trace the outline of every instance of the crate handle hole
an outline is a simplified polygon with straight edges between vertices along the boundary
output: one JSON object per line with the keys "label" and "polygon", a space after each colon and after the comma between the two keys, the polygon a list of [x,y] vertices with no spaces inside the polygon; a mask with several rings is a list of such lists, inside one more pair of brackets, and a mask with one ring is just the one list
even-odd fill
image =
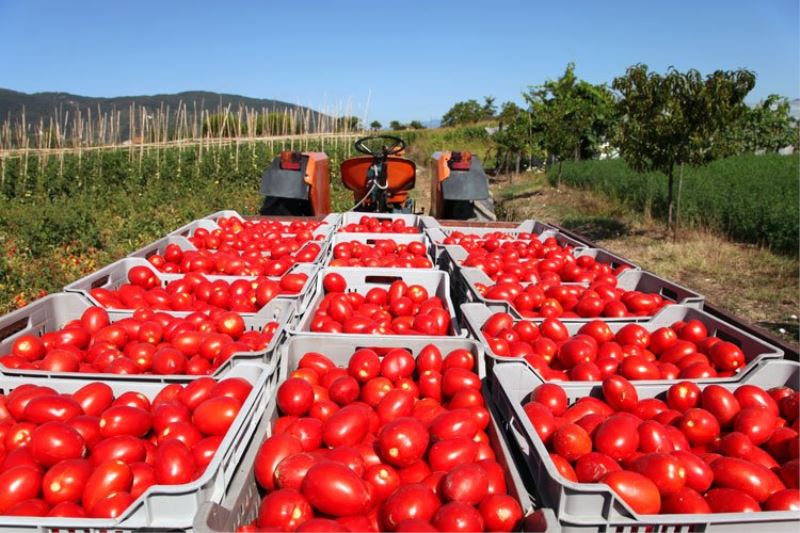
{"label": "crate handle hole", "polygon": [[26,317],[20,319],[13,323],[6,326],[0,330],[0,342],[8,338],[12,335],[24,329],[28,326],[28,318]]}
{"label": "crate handle hole", "polygon": [[105,275],[95,280],[91,283],[91,287],[92,289],[101,287],[109,283],[109,276]]}
{"label": "crate handle hole", "polygon": [[403,279],[399,276],[380,276],[374,275],[372,276],[366,276],[365,281],[367,283],[381,284],[390,285],[396,281],[400,281]]}
{"label": "crate handle hole", "polygon": [[666,287],[662,287],[660,291],[661,296],[665,297],[675,302],[678,300],[678,296],[677,292],[673,290]]}

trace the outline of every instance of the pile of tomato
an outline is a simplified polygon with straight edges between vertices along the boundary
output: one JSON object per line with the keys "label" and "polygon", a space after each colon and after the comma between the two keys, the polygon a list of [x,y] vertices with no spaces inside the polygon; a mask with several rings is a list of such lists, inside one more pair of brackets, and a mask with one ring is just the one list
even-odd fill
{"label": "pile of tomato", "polygon": [[575,318],[620,318],[638,316],[651,316],[670,302],[659,294],[630,291],[617,287],[618,281],[614,275],[597,275],[589,287],[582,284],[563,284],[559,281],[551,280],[541,280],[537,283],[524,284],[506,275],[499,276],[495,285],[488,286],[477,282],[475,288],[483,298],[508,302],[522,317]]}
{"label": "pile of tomato", "polygon": [[126,392],[115,398],[112,389],[102,382],[92,382],[69,394],[60,394],[48,386],[21,385],[0,399],[0,515],[87,518],[116,518],[152,485],[178,485],[192,482],[203,474],[252,389],[252,384],[241,378],[231,378],[218,382],[210,378],[200,378],[188,385],[172,384],[166,386],[152,400],[137,391]]}
{"label": "pile of tomato", "polygon": [[199,375],[210,374],[235,353],[261,351],[267,347],[279,326],[275,321],[265,324],[261,331],[247,331],[243,318],[236,312],[194,313],[182,319],[165,313],[139,309],[130,316],[111,323],[107,311],[98,307],[89,307],[78,320],[70,321],[60,329],[38,336],[27,334],[18,336],[12,344],[11,353],[0,356],[0,363],[7,368],[68,372],[131,374],[176,374]]}
{"label": "pile of tomato", "polygon": [[368,216],[360,216],[359,223],[351,223],[341,226],[338,231],[340,232],[359,233],[421,233],[421,230],[415,226],[408,226],[403,218],[394,220]]}
{"label": "pile of tomato", "polygon": [[550,452],[550,459],[563,478],[578,483],[605,483],[638,514],[747,513],[752,511],[800,511],[800,473],[798,423],[800,412],[800,393],[787,387],[777,387],[767,390],[751,385],[740,385],[732,392],[720,385],[708,385],[701,390],[695,383],[683,382],[672,385],[662,397],[639,399],[636,388],[622,376],[612,376],[602,383],[603,400],[585,396],[570,406],[564,389],[556,384],[544,384],[535,389],[524,409],[536,432]]}
{"label": "pile of tomato", "polygon": [[557,319],[546,319],[538,324],[524,320],[517,321],[506,313],[494,313],[481,327],[489,349],[496,356],[524,358],[545,380],[568,381],[600,381],[618,373],[630,380],[698,379],[733,376],[748,364],[745,355],[737,345],[708,334],[706,326],[698,320],[681,321],[650,331],[640,324],[627,324],[614,333],[606,322],[598,320],[585,323],[574,336],[570,334],[566,325]]}
{"label": "pile of tomato", "polygon": [[415,358],[405,349],[392,349],[382,358],[372,349],[360,349],[351,356],[347,368],[337,368],[331,360],[319,353],[305,353],[294,373],[278,388],[277,403],[281,416],[274,422],[272,435],[262,443],[255,460],[255,478],[265,493],[256,521],[241,530],[298,531],[513,531],[523,516],[519,503],[507,493],[504,468],[498,462],[486,431],[491,419],[481,394],[474,356],[463,348],[443,355],[435,345],[427,345]]}
{"label": "pile of tomato", "polygon": [[398,244],[394,239],[388,238],[384,239],[376,239],[373,245],[355,241],[338,243],[333,248],[333,256],[328,265],[334,267],[381,267],[404,268],[432,268],[433,264],[428,254],[426,245],[422,242],[414,242]]}
{"label": "pile of tomato", "polygon": [[134,266],[127,273],[129,283],[123,284],[114,290],[99,287],[90,289],[90,293],[99,304],[108,309],[149,309],[169,311],[195,311],[228,310],[244,313],[255,313],[278,295],[295,295],[301,292],[309,281],[308,275],[304,273],[292,273],[283,275],[279,281],[264,277],[231,281],[219,279],[213,281],[198,273],[189,273],[179,279],[168,282],[166,286],[162,287],[162,281],[155,272],[144,266]]}
{"label": "pile of tomato", "polygon": [[[543,244],[538,238],[537,234],[526,232],[508,232],[498,231],[486,233],[481,235],[475,234],[465,233],[461,231],[452,231],[442,242],[442,244],[451,245],[460,245],[469,251],[478,247],[486,247],[487,250],[492,251],[499,246],[492,244],[496,241],[523,241],[523,243],[535,246],[534,241],[539,244]],[[554,238],[545,239],[545,241],[549,247],[553,243],[558,244]],[[487,241],[491,244],[486,245]]]}
{"label": "pile of tomato", "polygon": [[314,236],[314,230],[320,227],[322,223],[315,221],[295,221],[287,223],[271,220],[243,221],[234,217],[221,217],[215,222],[221,227],[210,231],[204,228],[198,228],[189,239],[198,248],[218,249],[225,251],[231,250],[246,251],[258,250],[263,251],[270,251],[278,240],[282,240],[300,245],[309,241],[324,239],[322,235]]}
{"label": "pile of tomato", "polygon": [[319,256],[322,249],[318,243],[311,242],[301,246],[277,237],[270,250],[264,251],[258,249],[242,250],[223,250],[215,251],[207,249],[191,250],[183,250],[179,245],[172,243],[167,245],[161,254],[153,254],[148,260],[158,271],[166,273],[187,273],[194,272],[206,274],[238,276],[281,276],[297,263],[313,263]]}
{"label": "pile of tomato", "polygon": [[556,242],[555,247],[548,247],[535,240],[529,242],[539,244],[526,248],[512,245],[523,241],[507,242],[490,252],[483,247],[470,251],[466,259],[462,262],[460,266],[480,269],[490,278],[498,283],[540,282],[553,283],[571,282],[589,284],[599,278],[606,279],[619,274],[630,267],[624,265],[614,268],[610,264],[596,261],[594,257],[588,255],[574,256],[568,248],[561,248]]}
{"label": "pile of tomato", "polygon": [[338,273],[330,272],[325,275],[322,282],[325,293],[318,308],[314,311],[310,327],[312,332],[360,334],[444,336],[450,334],[451,318],[444,302],[437,296],[431,296],[422,285],[409,285],[401,280],[393,281],[388,290],[378,287],[372,288],[365,295],[352,291],[347,292],[347,281]]}

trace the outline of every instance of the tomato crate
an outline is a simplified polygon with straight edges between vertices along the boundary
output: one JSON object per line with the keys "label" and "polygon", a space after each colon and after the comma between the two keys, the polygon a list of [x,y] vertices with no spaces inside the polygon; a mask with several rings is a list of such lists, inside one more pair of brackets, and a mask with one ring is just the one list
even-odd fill
{"label": "tomato crate", "polygon": [[[57,331],[67,322],[79,319],[86,310],[95,306],[82,295],[74,293],[55,293],[33,302],[27,306],[0,317],[0,355],[11,353],[11,349],[15,340],[23,335],[33,335],[38,337],[46,333]],[[252,352],[238,352],[233,354],[210,375],[215,378],[227,377],[235,366],[244,363],[265,363],[268,373],[273,374],[277,370],[279,357],[277,350],[288,334],[285,325],[294,314],[294,302],[276,299],[265,305],[259,318],[245,316],[244,320],[247,331],[261,331],[265,324],[265,320],[277,322],[279,326],[271,340],[264,350]],[[193,380],[202,376],[182,374],[128,374],[62,372],[9,368],[0,363],[0,375],[34,379],[77,378],[88,380],[120,380],[150,382],[164,382]],[[108,310],[110,323],[133,317],[131,312]],[[190,314],[186,312],[171,312],[173,316],[184,317]]]}
{"label": "tomato crate", "polygon": [[536,240],[543,241],[554,237],[560,246],[565,247],[570,246],[574,248],[587,246],[585,244],[564,234],[557,229],[547,224],[534,220],[526,220],[514,228],[492,227],[448,226],[441,226],[437,228],[431,228],[427,230],[428,235],[435,245],[437,252],[437,260],[445,251],[446,247],[454,247],[463,248],[458,244],[445,244],[445,240],[455,232],[460,232],[468,235],[487,236],[491,234],[501,234],[505,236],[502,240],[520,240],[519,236],[526,233],[535,235]]}
{"label": "tomato crate", "polygon": [[[636,291],[646,294],[657,294],[667,301],[667,306],[677,304],[702,309],[705,299],[702,295],[683,286],[660,277],[648,271],[631,269],[622,271],[617,277],[617,287],[626,291]],[[488,299],[481,295],[477,287],[478,284],[490,286],[496,283],[480,269],[470,268],[463,268],[458,271],[464,284],[456,284],[455,290],[460,290],[456,295],[464,303],[482,303],[494,309],[507,312],[516,318],[523,318],[522,314],[510,303],[502,300],[494,300]],[[647,321],[655,315],[639,315],[624,317],[594,317],[590,318],[570,317],[559,318],[565,322],[572,322],[583,323],[599,319],[610,323],[615,322],[629,323]],[[561,283],[565,285],[588,286],[580,283]]]}
{"label": "tomato crate", "polygon": [[[417,233],[423,233],[427,227],[435,227],[439,224],[432,217],[414,214],[394,213],[376,213],[348,211],[341,214],[341,218],[338,226],[335,231],[338,233],[368,233],[368,231],[351,231],[346,229],[346,226],[353,224],[358,225],[363,218],[373,219],[382,222],[388,221],[391,223],[400,220],[404,221],[406,227],[412,227],[417,229]],[[380,232],[387,235],[396,235],[396,233],[388,232]]]}
{"label": "tomato crate", "polygon": [[[800,521],[800,511],[772,511],[745,513],[681,514],[647,515],[637,514],[604,483],[578,483],[567,480],[559,473],[546,448],[524,411],[523,403],[529,396],[530,392],[544,382],[527,366],[520,363],[509,363],[494,366],[487,378],[493,381],[492,398],[500,414],[502,428],[517,445],[527,464],[527,468],[540,492],[543,504],[554,509],[564,532],[614,531],[633,532],[648,531],[671,532],[751,532],[759,529],[780,532],[796,532]],[[779,386],[788,386],[796,391],[800,380],[800,363],[783,360],[763,361],[739,383],[721,383],[722,387],[732,391],[743,385],[755,385],[766,389]],[[562,386],[570,402],[589,396],[602,397],[601,384],[563,382]],[[640,398],[663,398],[671,385],[633,382]]]}
{"label": "tomato crate", "polygon": [[[651,333],[680,321],[698,320],[706,327],[709,337],[715,337],[734,344],[741,349],[745,357],[746,364],[735,376],[729,377],[701,378],[702,383],[735,383],[743,379],[760,364],[769,360],[781,360],[784,356],[783,350],[736,327],[704,311],[689,306],[675,305],[665,307],[649,321],[636,323]],[[479,341],[484,347],[489,371],[496,364],[511,362],[524,363],[542,380],[542,376],[530,364],[517,358],[500,356],[493,352],[487,339],[482,330],[483,326],[495,311],[482,304],[463,304],[461,308],[462,322],[471,337]],[[564,322],[571,337],[577,334],[584,324],[572,322]],[[614,334],[628,324],[622,323],[608,323],[610,329]],[[668,380],[650,381],[641,380],[634,383],[668,383]],[[541,323],[542,319],[533,319],[534,323]]]}
{"label": "tomato crate", "polygon": [[[177,245],[183,251],[200,251],[187,237],[173,235],[164,237],[145,246],[129,254],[127,257],[131,258],[136,257],[136,258],[149,259],[155,255],[163,255],[167,246],[171,244]],[[319,246],[319,251],[312,261],[306,264],[320,263],[328,256],[329,240],[310,241]],[[213,254],[217,252],[212,250]],[[307,244],[306,242],[301,248]]]}
{"label": "tomato crate", "polygon": [[[167,236],[180,236],[188,238],[193,236],[198,229],[203,229],[211,232],[222,229],[220,225],[216,222],[222,214],[212,219],[209,217],[198,219],[182,226],[166,235]],[[315,240],[327,240],[333,232],[338,222],[338,215],[333,214],[320,221],[320,225],[311,231]],[[284,235],[291,236],[292,232],[286,231]],[[286,225],[288,221],[280,220],[278,221]],[[261,218],[260,221],[271,220],[267,218]]]}
{"label": "tomato crate", "polygon": [[[328,333],[312,332],[311,325],[316,311],[325,296],[325,291],[322,285],[324,277],[330,273],[335,273],[340,275],[346,280],[347,286],[346,292],[354,292],[364,295],[372,288],[388,289],[394,281],[403,281],[409,285],[420,285],[432,296],[438,296],[442,302],[450,317],[449,337],[463,337],[466,333],[461,331],[455,315],[455,309],[450,296],[450,283],[448,273],[435,270],[379,268],[336,268],[328,267],[320,270],[317,275],[315,296],[311,302],[307,305],[306,310],[297,325],[290,329],[290,334],[299,334],[329,337],[335,334]],[[414,338],[410,335],[406,336],[400,335],[401,338]],[[350,335],[342,333],[337,335]]]}
{"label": "tomato crate", "polygon": [[[95,305],[104,307],[102,303],[92,295],[91,290],[100,288],[112,291],[129,282],[128,277],[129,271],[135,267],[145,267],[156,275],[162,289],[171,282],[183,279],[187,274],[171,274],[159,272],[148,260],[136,257],[119,260],[66,286],[63,291],[82,294]],[[313,297],[316,289],[316,276],[320,266],[313,264],[298,263],[291,267],[284,275],[291,274],[305,274],[308,278],[302,290],[295,294],[279,294],[274,298],[289,300],[295,303],[295,311],[297,315],[303,312]],[[219,280],[228,283],[232,283],[238,280],[248,280],[252,281],[267,278],[254,276],[235,276],[203,275],[206,279],[212,282]],[[239,313],[246,317],[261,317],[261,310],[254,313]],[[126,308],[117,310],[132,312],[136,309]],[[277,281],[281,278],[268,278]]]}
{"label": "tomato crate", "polygon": [[[150,487],[119,516],[113,519],[94,519],[18,516],[0,515],[0,532],[49,532],[78,531],[82,533],[105,533],[110,531],[123,533],[146,530],[153,531],[190,531],[195,517],[204,502],[221,502],[235,475],[259,422],[263,417],[270,400],[274,395],[274,385],[268,386],[269,373],[266,366],[258,363],[247,363],[235,367],[227,377],[239,377],[248,381],[253,388],[204,473],[197,480],[181,485],[155,485]],[[143,394],[152,400],[164,388],[165,383],[146,383],[130,380],[104,379],[117,396],[128,391]],[[74,392],[88,383],[86,379],[64,378],[52,378],[45,383],[60,393]],[[29,384],[31,380],[0,375],[0,390],[6,393],[22,385]],[[176,382],[186,383],[185,379]]]}
{"label": "tomato crate", "polygon": [[[436,269],[435,256],[435,249],[430,240],[425,233],[417,234],[398,234],[376,233],[337,233],[332,237],[325,264],[329,265],[334,258],[335,249],[338,244],[356,242],[367,245],[372,246],[382,240],[389,240],[394,242],[399,245],[407,245],[411,243],[422,243],[425,247],[427,252],[425,257],[431,262],[431,269]],[[341,265],[337,268],[358,268]]]}
{"label": "tomato crate", "polygon": [[[250,523],[257,518],[262,496],[254,475],[255,458],[262,441],[272,434],[272,424],[278,417],[276,403],[271,401],[236,471],[236,475],[221,502],[210,502],[201,507],[195,519],[194,528],[198,533],[223,532],[233,531],[242,526]],[[523,511],[522,531],[557,533],[560,528],[551,509],[536,508],[521,477],[506,436],[499,428],[497,415],[485,387],[483,393],[492,417],[492,422],[487,429],[499,463],[505,467],[507,484],[510,492],[518,501]],[[321,352],[340,366],[345,366],[353,352],[362,347],[376,345],[376,339],[368,336],[357,339],[339,339],[326,340],[323,346],[318,337],[293,337],[284,347],[284,376],[296,368],[301,356],[309,351]],[[454,339],[439,339],[434,342],[444,354],[451,349],[463,348],[480,352],[480,346],[470,341]],[[404,344],[385,337],[377,340],[377,345],[382,348],[402,347],[408,349],[415,355],[428,342],[417,340]]]}

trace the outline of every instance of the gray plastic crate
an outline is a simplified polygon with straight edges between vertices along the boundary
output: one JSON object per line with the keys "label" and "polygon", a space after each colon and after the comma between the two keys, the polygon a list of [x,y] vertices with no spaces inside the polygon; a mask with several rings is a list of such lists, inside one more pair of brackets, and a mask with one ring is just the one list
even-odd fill
{"label": "gray plastic crate", "polygon": [[[167,246],[171,244],[176,244],[184,251],[199,251],[187,237],[181,236],[171,235],[158,240],[143,247],[128,255],[127,258],[137,258],[148,259],[152,256],[158,254],[163,254]],[[321,263],[327,257],[329,250],[329,240],[321,240],[319,241],[308,241],[316,243],[320,246],[320,250],[313,261],[304,264],[314,264]]]}
{"label": "gray plastic crate", "polygon": [[[526,459],[528,467],[545,505],[554,509],[564,531],[690,531],[694,532],[753,531],[760,524],[767,526],[769,531],[796,532],[800,523],[800,512],[727,513],[704,515],[636,515],[607,485],[571,482],[559,474],[544,445],[524,412],[523,404],[532,390],[544,382],[525,365],[520,363],[495,365],[488,377],[493,380],[492,397],[503,421],[503,429],[510,433]],[[764,362],[756,367],[738,384],[722,383],[723,387],[733,390],[744,384],[756,385],[766,389],[778,386],[788,386],[796,389],[800,376],[800,363],[782,360]],[[602,397],[602,384],[575,384],[568,382],[562,384],[570,402],[586,396]],[[670,385],[634,382],[640,399],[664,396]]]}
{"label": "gray plastic crate", "polygon": [[[332,237],[325,264],[328,265],[333,258],[334,247],[338,244],[346,242],[358,242],[364,244],[373,245],[380,240],[391,240],[399,244],[407,244],[417,242],[424,244],[427,250],[427,256],[432,265],[431,268],[436,269],[435,254],[435,248],[425,233],[415,234],[397,234],[375,233],[337,233]],[[360,268],[358,267],[338,267],[341,268]]]}
{"label": "gray plastic crate", "polygon": [[[182,279],[188,274],[171,274],[159,272],[148,260],[137,257],[132,257],[119,260],[66,286],[64,290],[68,292],[80,293],[90,300],[94,305],[103,306],[91,294],[91,289],[100,288],[115,290],[128,281],[128,271],[136,266],[143,266],[153,271],[160,280],[163,288],[170,282]],[[295,302],[295,311],[297,315],[303,312],[313,297],[316,290],[316,274],[320,267],[314,264],[298,263],[291,267],[286,273],[303,273],[307,275],[308,279],[304,288],[300,293],[293,295],[286,294],[275,297]],[[258,276],[238,276],[204,275],[210,281],[221,280],[231,283],[237,280],[256,280]],[[254,313],[240,313],[244,317],[262,317],[261,310]],[[132,309],[118,309],[122,311],[135,311]],[[281,278],[270,278],[277,280]]]}
{"label": "gray plastic crate", "polygon": [[[736,376],[716,378],[706,378],[699,380],[689,380],[705,383],[735,383],[742,380],[752,370],[766,360],[783,359],[784,354],[783,350],[701,310],[686,306],[676,305],[664,308],[650,320],[637,324],[651,332],[679,321],[700,320],[706,327],[709,335],[733,343],[743,350],[747,363]],[[498,363],[512,362],[525,363],[540,378],[539,373],[526,362],[516,358],[499,356],[492,352],[481,329],[494,311],[482,304],[463,304],[461,308],[462,323],[472,338],[476,339],[485,347],[488,370]],[[565,323],[570,336],[576,335],[584,324],[578,323]],[[610,323],[609,327],[614,334],[627,324],[621,323]],[[666,383],[670,380],[658,381],[636,381],[636,384]]]}
{"label": "gray plastic crate", "polygon": [[[213,219],[206,217],[186,224],[167,234],[168,237],[172,237],[179,236],[187,238],[191,237],[199,229],[205,229],[211,232],[222,228]],[[328,223],[326,220],[323,224],[312,230],[312,235],[314,236],[314,240],[325,241],[329,239],[337,224]],[[291,233],[286,233],[283,235],[291,236]],[[280,221],[283,223],[289,223],[286,221]],[[332,220],[336,220],[334,217]]]}
{"label": "gray plastic crate", "polygon": [[[227,377],[240,377],[253,384],[253,389],[221,443],[217,452],[201,477],[191,483],[180,485],[156,485],[149,488],[117,519],[88,519],[0,516],[0,532],[37,532],[78,531],[82,533],[132,532],[145,530],[154,531],[183,531],[190,530],[197,512],[205,502],[218,502],[222,500],[241,463],[249,442],[271,399],[274,395],[274,389],[267,385],[268,373],[265,366],[257,363],[246,363],[236,367]],[[164,383],[145,383],[134,381],[104,380],[113,390],[116,396],[129,391],[140,392],[152,400],[163,387]],[[85,379],[58,378],[46,381],[46,385],[62,393],[72,392],[87,384]],[[31,381],[15,377],[0,376],[0,390],[7,392]]]}
{"label": "gray plastic crate", "polygon": [[[272,424],[277,418],[275,403],[271,402],[240,465],[225,497],[220,503],[210,503],[203,506],[198,513],[193,526],[198,533],[233,531],[242,525],[250,523],[257,517],[261,499],[253,471],[253,464],[259,447],[263,439],[271,435]],[[484,388],[483,393],[492,416],[492,422],[488,430],[498,461],[504,466],[507,473],[507,483],[511,494],[519,501],[524,513],[523,531],[556,533],[560,530],[551,509],[534,509],[533,502],[521,478],[511,453],[507,438],[497,425],[497,414],[491,403],[488,391]],[[284,349],[282,377],[295,369],[301,357],[309,351],[322,352],[339,366],[345,366],[353,352],[362,347],[375,345],[375,337],[364,336],[360,339],[338,339],[325,340],[323,345],[318,337],[296,337],[289,340]],[[442,339],[435,342],[443,353],[460,348],[480,351],[480,347],[474,342],[454,339]],[[417,340],[402,344],[390,339],[387,343],[380,339],[378,345],[385,348],[402,347],[408,349],[415,355],[426,345],[427,341]]]}
{"label": "gray plastic crate", "polygon": [[[443,252],[439,254],[438,264],[440,269],[451,273],[451,292],[459,303],[480,301],[498,305],[512,306],[505,302],[489,300],[480,295],[474,285],[476,283],[495,284],[484,272],[477,268],[463,266],[463,262],[467,259],[469,254],[466,249],[458,245],[443,245]],[[581,247],[575,247],[572,252],[575,257],[588,256],[593,257],[597,262],[609,264],[613,269],[624,266],[631,270],[640,270],[640,267],[629,261],[601,249]],[[515,310],[515,316],[521,316]],[[622,276],[622,272],[616,276]]]}
{"label": "gray plastic crate", "polygon": [[[72,320],[79,319],[85,310],[94,306],[82,295],[74,293],[56,293],[47,296],[11,313],[0,317],[0,354],[10,353],[13,343],[18,337],[28,334],[37,336],[60,329],[64,324]],[[264,363],[271,375],[279,363],[277,349],[282,343],[287,335],[286,324],[294,315],[294,303],[287,300],[274,299],[263,308],[259,317],[244,317],[246,331],[259,330],[268,322],[275,321],[279,326],[269,344],[264,350],[252,352],[237,352],[211,374],[214,378],[226,377],[235,366],[241,363]],[[67,377],[89,380],[102,380],[119,379],[133,381],[166,382],[196,379],[203,376],[145,374],[125,375],[97,373],[58,372],[6,368],[0,363],[0,373],[4,375],[42,379],[62,378]],[[108,310],[111,323],[133,316],[131,312]],[[190,315],[186,312],[169,312],[175,316],[180,317]]]}
{"label": "gray plastic crate", "polygon": [[451,226],[442,226],[425,230],[437,249],[437,259],[445,252],[445,248],[454,246],[463,249],[460,245],[445,245],[444,240],[454,232],[459,231],[465,234],[483,236],[492,233],[502,233],[510,236],[512,240],[518,240],[517,236],[521,233],[532,233],[536,235],[538,240],[543,242],[549,238],[555,238],[559,245],[563,247],[570,246],[574,248],[586,247],[585,243],[569,237],[550,225],[533,220],[528,220],[513,228],[483,227]]}
{"label": "gray plastic crate", "polygon": [[[677,304],[702,309],[704,304],[704,296],[678,284],[661,278],[650,272],[642,270],[625,270],[617,276],[617,288],[651,294],[658,294],[671,304]],[[460,295],[465,303],[483,303],[487,306],[507,312],[516,318],[522,318],[521,314],[515,309],[513,305],[505,301],[488,299],[482,296],[475,285],[480,283],[490,286],[496,283],[478,268],[462,268],[459,272],[464,285],[456,285],[464,290]],[[611,323],[645,322],[653,316],[633,316],[620,318],[599,317],[593,318],[559,317],[560,321],[584,323],[596,319]],[[585,284],[564,283],[564,285],[580,285],[587,286]]]}
{"label": "gray plastic crate", "polygon": [[[371,289],[376,287],[387,289],[394,281],[401,280],[410,285],[415,284],[424,287],[431,296],[436,295],[442,300],[445,308],[450,314],[450,336],[462,337],[466,334],[462,332],[455,314],[455,308],[450,297],[450,283],[448,274],[437,270],[417,269],[363,268],[329,268],[322,268],[317,275],[317,284],[316,294],[296,326],[289,330],[291,334],[304,334],[326,337],[330,337],[334,334],[312,332],[310,326],[314,314],[325,294],[322,283],[326,274],[334,272],[340,274],[347,283],[347,292],[357,292],[364,295]],[[414,336],[403,335],[398,338],[413,338]],[[437,339],[443,337],[428,337]]]}
{"label": "gray plastic crate", "polygon": [[[360,219],[365,216],[371,218],[377,219],[381,221],[388,220],[392,221],[399,220],[404,220],[407,227],[417,227],[422,233],[426,225],[426,219],[429,226],[431,217],[424,217],[421,215],[397,213],[375,213],[348,211],[342,213],[340,222],[336,232],[341,233],[353,233],[344,230],[344,226],[351,224],[359,224]],[[383,235],[397,235],[388,232]]]}

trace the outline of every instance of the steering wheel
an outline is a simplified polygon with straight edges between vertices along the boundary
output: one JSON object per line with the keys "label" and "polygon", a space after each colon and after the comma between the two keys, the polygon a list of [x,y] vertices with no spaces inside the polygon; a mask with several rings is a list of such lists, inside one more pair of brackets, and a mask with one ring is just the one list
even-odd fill
{"label": "steering wheel", "polygon": [[[397,154],[403,151],[406,147],[406,142],[402,139],[398,137],[386,135],[376,135],[360,138],[354,143],[354,147],[358,152],[375,157],[378,155],[385,157]],[[369,147],[365,142],[375,141],[377,140],[388,141],[392,144],[383,144],[380,149],[380,152]]]}

